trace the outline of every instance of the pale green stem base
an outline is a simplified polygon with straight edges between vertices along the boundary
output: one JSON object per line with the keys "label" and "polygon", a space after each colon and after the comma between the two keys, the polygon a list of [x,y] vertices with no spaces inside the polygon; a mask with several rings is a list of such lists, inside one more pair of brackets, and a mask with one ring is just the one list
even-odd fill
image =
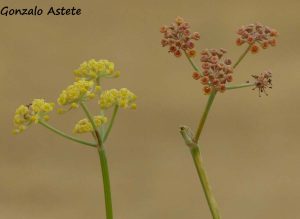
{"label": "pale green stem base", "polygon": [[99,155],[101,168],[102,174],[103,183],[104,191],[105,202],[106,212],[106,218],[109,219],[113,219],[113,211],[112,204],[111,191],[110,184],[109,171],[108,164],[105,152],[103,148],[99,147],[98,149],[98,153]]}
{"label": "pale green stem base", "polygon": [[201,155],[200,151],[198,147],[191,147],[190,149],[193,159],[199,178],[204,191],[207,202],[209,206],[210,211],[212,215],[213,219],[220,219],[220,215],[218,209],[217,203],[213,195],[213,194],[212,190],[208,181],[208,177],[207,176],[204,168],[203,167]]}

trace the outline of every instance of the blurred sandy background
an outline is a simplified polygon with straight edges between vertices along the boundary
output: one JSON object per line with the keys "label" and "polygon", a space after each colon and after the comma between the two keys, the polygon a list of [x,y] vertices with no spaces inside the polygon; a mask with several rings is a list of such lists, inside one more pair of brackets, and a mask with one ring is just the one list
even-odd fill
{"label": "blurred sandy background", "polygon": [[[92,58],[113,60],[122,74],[119,80],[106,80],[103,87],[128,87],[138,95],[138,111],[121,111],[106,146],[110,165],[115,219],[200,219],[209,219],[210,214],[189,153],[178,132],[178,125],[189,125],[194,129],[206,100],[201,91],[201,86],[191,79],[191,68],[185,59],[176,59],[167,53],[166,48],[160,48],[159,26],[171,23],[178,14],[190,21],[193,30],[202,33],[197,49],[225,47],[229,50],[228,56],[235,60],[242,53],[243,48],[235,46],[235,32],[239,26],[258,21],[275,28],[280,32],[279,45],[255,55],[249,55],[235,72],[235,83],[247,81],[251,74],[272,68],[274,75],[274,88],[268,97],[259,98],[257,93],[247,89],[231,91],[217,97],[208,119],[202,139],[204,162],[224,219],[279,219],[300,217],[299,133],[300,37],[299,1],[199,1],[100,1],[92,0],[88,1],[52,1],[48,3],[40,1],[1,1],[1,6],[20,7],[32,7],[36,4],[45,9],[51,6],[76,6],[83,10],[82,16],[57,17],[51,16],[36,16],[0,17],[0,73],[1,77],[0,96],[0,218],[7,219],[94,219],[105,218],[103,192],[97,151],[64,139],[39,126],[33,126],[22,135],[12,136],[12,117],[17,106],[40,96],[54,102],[60,91],[73,81],[72,71],[83,61]],[[65,131],[71,131],[76,120],[83,117],[83,113],[79,109],[62,116],[52,114],[51,124]],[[92,104],[94,113],[98,108]]]}

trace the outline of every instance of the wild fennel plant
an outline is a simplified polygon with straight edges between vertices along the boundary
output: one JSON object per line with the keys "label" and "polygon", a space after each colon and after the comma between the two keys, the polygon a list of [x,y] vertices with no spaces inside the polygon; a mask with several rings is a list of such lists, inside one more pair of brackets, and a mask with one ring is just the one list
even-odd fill
{"label": "wild fennel plant", "polygon": [[[75,77],[75,82],[62,91],[57,100],[58,104],[63,107],[58,109],[58,113],[62,114],[81,107],[87,118],[79,120],[72,131],[77,134],[90,133],[95,141],[88,142],[69,134],[65,133],[58,129],[52,126],[47,122],[49,119],[49,114],[54,108],[55,103],[49,103],[42,99],[35,99],[30,103],[26,105],[20,105],[17,109],[13,120],[15,128],[13,132],[16,134],[24,131],[32,124],[39,124],[59,135],[68,139],[87,146],[93,147],[98,150],[103,181],[106,215],[106,219],[113,219],[113,213],[109,173],[108,162],[106,156],[104,145],[109,135],[114,123],[119,108],[125,108],[136,109],[135,101],[137,96],[126,88],[106,90],[102,91],[101,86],[102,81],[108,78],[119,78],[120,72],[115,70],[114,63],[107,60],[101,60],[97,61],[93,59],[86,62],[82,63],[78,69],[74,71]],[[87,105],[87,101],[97,98],[99,105],[98,115],[92,115]],[[113,111],[110,118],[107,117],[107,112],[112,109]]]}
{"label": "wild fennel plant", "polygon": [[237,61],[233,64],[230,58],[225,58],[226,50],[222,48],[220,49],[205,49],[200,52],[200,61],[201,65],[200,69],[193,60],[196,56],[195,42],[201,38],[198,32],[191,33],[190,26],[182,17],[177,17],[173,24],[161,26],[160,31],[163,35],[161,42],[162,47],[167,47],[169,53],[178,58],[183,55],[186,56],[194,71],[191,77],[203,85],[203,93],[208,96],[207,102],[198,124],[195,135],[189,127],[185,126],[180,127],[180,132],[186,145],[189,147],[207,202],[213,219],[220,219],[220,215],[217,204],[211,189],[206,172],[203,166],[202,159],[201,150],[199,146],[199,140],[209,112],[217,94],[222,93],[228,90],[250,87],[254,90],[258,89],[260,97],[262,92],[267,95],[266,89],[271,87],[272,72],[266,70],[258,75],[252,75],[253,82],[248,81],[245,83],[237,85],[228,85],[233,79],[233,74],[236,68],[247,54],[249,51],[254,54],[258,52],[260,48],[265,49],[271,46],[275,46],[278,33],[275,29],[269,27],[258,23],[243,26],[237,30],[238,37],[235,43],[239,46],[246,44],[248,45]]}

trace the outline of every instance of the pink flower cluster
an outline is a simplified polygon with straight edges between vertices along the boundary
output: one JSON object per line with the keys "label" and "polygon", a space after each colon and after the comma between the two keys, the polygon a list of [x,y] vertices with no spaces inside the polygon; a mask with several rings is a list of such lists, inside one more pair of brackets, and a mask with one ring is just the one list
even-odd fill
{"label": "pink flower cluster", "polygon": [[202,75],[197,72],[193,72],[193,78],[200,81],[204,86],[203,90],[205,94],[209,94],[214,88],[216,91],[225,92],[226,88],[225,84],[232,81],[233,77],[232,78],[233,68],[231,65],[232,61],[227,58],[222,58],[227,51],[223,49],[216,50],[218,49],[206,49],[201,52],[201,56],[200,60],[202,64],[201,66],[202,70]]}
{"label": "pink flower cluster", "polygon": [[163,38],[161,41],[161,45],[164,47],[168,47],[170,53],[174,54],[176,57],[180,57],[182,55],[182,51],[186,53],[189,57],[194,57],[196,54],[194,41],[196,41],[200,39],[200,34],[197,32],[191,33],[189,23],[185,22],[183,18],[179,17],[175,18],[175,22],[168,26],[162,26],[159,31],[163,34]]}
{"label": "pink flower cluster", "polygon": [[[257,53],[261,48],[266,49],[277,44],[276,38],[279,36],[278,32],[274,29],[264,25],[257,23],[242,26],[237,30],[238,37],[235,43],[239,46],[244,44],[248,44],[248,47],[244,53],[240,56],[235,65],[232,65],[232,61],[228,58],[223,57],[226,52],[224,49],[206,49],[201,52],[200,55],[201,68],[199,69],[190,57],[196,57],[195,42],[200,39],[200,34],[197,32],[191,32],[189,23],[180,17],[176,17],[175,22],[167,26],[162,26],[159,31],[163,34],[163,38],[161,41],[161,45],[168,48],[169,53],[172,53],[174,56],[179,57],[184,53],[188,58],[194,69],[193,78],[201,82],[204,86],[203,88],[204,94],[209,94],[213,91],[222,92],[226,91],[227,84],[233,80],[233,69],[236,67],[249,51],[252,53]],[[272,86],[272,74],[270,71],[266,71],[258,75],[252,75],[254,82],[248,86],[254,86],[253,90],[258,89],[260,97],[262,92],[267,95],[266,90]],[[228,86],[228,88],[233,89],[239,88],[239,86]],[[247,83],[244,87],[248,87]]]}
{"label": "pink flower cluster", "polygon": [[240,46],[241,45],[245,43],[247,43],[252,46],[251,47],[251,52],[256,54],[259,50],[258,44],[261,48],[265,49],[269,47],[270,46],[275,46],[276,44],[276,37],[278,36],[278,32],[276,30],[269,27],[261,24],[260,23],[256,23],[254,24],[250,24],[242,27],[238,29],[237,33],[239,36],[236,41],[236,44]]}

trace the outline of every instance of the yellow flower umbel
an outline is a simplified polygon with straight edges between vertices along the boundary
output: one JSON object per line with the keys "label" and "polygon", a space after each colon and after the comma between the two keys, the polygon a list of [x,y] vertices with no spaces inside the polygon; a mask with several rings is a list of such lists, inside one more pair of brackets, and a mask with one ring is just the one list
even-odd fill
{"label": "yellow flower umbel", "polygon": [[16,110],[15,115],[13,121],[15,128],[12,132],[16,134],[21,132],[25,130],[30,124],[39,122],[39,120],[48,120],[49,118],[48,113],[53,110],[54,106],[54,103],[48,103],[43,100],[45,99],[34,99],[31,104],[25,105],[20,105]]}
{"label": "yellow flower umbel", "polygon": [[[91,132],[93,131],[93,129],[92,125],[87,118],[86,118],[77,122],[77,123],[74,128],[73,132],[79,134]],[[94,116],[94,121],[96,126],[99,127],[103,125],[103,124],[107,122],[107,118],[104,116]]]}
{"label": "yellow flower umbel", "polygon": [[[125,88],[119,90],[113,89],[101,92],[100,82],[102,83],[101,78],[114,78],[118,77],[120,73],[115,70],[114,63],[107,60],[101,60],[97,61],[93,59],[81,64],[79,68],[73,73],[77,76],[75,82],[62,91],[57,99],[58,104],[66,109],[61,108],[58,112],[62,113],[80,107],[86,116],[86,118],[79,120],[75,125],[72,132],[78,134],[88,133],[92,135],[94,141],[90,142],[68,134],[54,127],[46,122],[48,119],[48,112],[53,111],[54,103],[47,103],[42,99],[35,99],[30,105],[21,105],[16,111],[14,118],[14,124],[15,126],[14,133],[18,133],[23,131],[32,123],[37,123],[51,131],[67,139],[96,149],[99,155],[101,171],[103,178],[103,184],[105,200],[106,218],[111,219],[113,218],[108,164],[104,145],[112,129],[119,108],[130,108],[135,109],[136,105],[134,102],[137,96]],[[87,102],[95,97],[99,101],[100,107],[99,112],[94,116],[90,111]],[[113,109],[112,113],[107,112],[111,106]]]}
{"label": "yellow flower umbel", "polygon": [[101,94],[99,102],[101,110],[102,109],[107,109],[111,107],[116,105],[122,108],[127,108],[136,109],[136,105],[134,102],[136,99],[137,98],[135,94],[130,91],[126,88],[121,88],[120,90],[114,89],[107,90],[105,91]]}
{"label": "yellow flower umbel", "polygon": [[107,60],[102,60],[96,61],[94,58],[90,60],[82,63],[78,69],[74,71],[75,76],[80,80],[81,79],[98,81],[101,77],[110,78],[114,78],[119,77],[120,73],[119,71],[115,71],[114,63]]}
{"label": "yellow flower umbel", "polygon": [[[78,107],[78,103],[87,99],[91,99],[95,97],[95,92],[99,92],[100,88],[99,86],[95,86],[95,84],[93,81],[89,81],[85,80],[82,79],[73,83],[73,84],[69,86],[64,90],[62,91],[57,100],[58,104],[62,106],[70,105],[70,107],[68,110]],[[64,110],[60,108],[60,112],[64,112]]]}

